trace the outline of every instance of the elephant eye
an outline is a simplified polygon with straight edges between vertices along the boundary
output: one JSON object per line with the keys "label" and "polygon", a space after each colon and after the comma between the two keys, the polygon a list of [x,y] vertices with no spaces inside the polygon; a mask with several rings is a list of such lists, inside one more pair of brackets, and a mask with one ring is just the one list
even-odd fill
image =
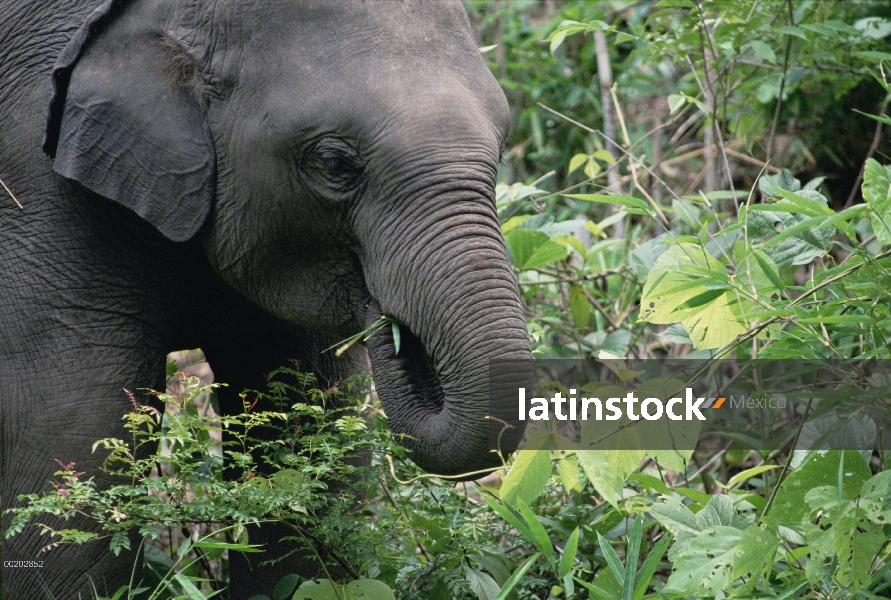
{"label": "elephant eye", "polygon": [[340,177],[352,174],[356,171],[351,163],[342,156],[335,154],[330,154],[322,156],[322,161],[324,168],[329,175],[333,177]]}
{"label": "elephant eye", "polygon": [[312,162],[317,170],[333,185],[342,189],[347,189],[357,186],[363,173],[363,165],[357,152],[345,142],[335,139],[325,139],[314,148]]}

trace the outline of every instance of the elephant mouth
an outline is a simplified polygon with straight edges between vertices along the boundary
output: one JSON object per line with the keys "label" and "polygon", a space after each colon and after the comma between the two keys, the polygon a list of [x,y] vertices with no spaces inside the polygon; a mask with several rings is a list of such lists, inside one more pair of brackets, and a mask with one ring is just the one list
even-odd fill
{"label": "elephant mouth", "polygon": [[[377,331],[367,341],[367,347],[374,374],[376,388],[380,396],[402,400],[409,400],[418,417],[439,413],[445,408],[445,394],[433,360],[427,352],[419,338],[405,324],[388,324]],[[381,311],[372,307],[369,310],[367,322],[380,319]],[[399,341],[397,346],[395,335],[398,335]],[[398,334],[394,330],[398,328]]]}

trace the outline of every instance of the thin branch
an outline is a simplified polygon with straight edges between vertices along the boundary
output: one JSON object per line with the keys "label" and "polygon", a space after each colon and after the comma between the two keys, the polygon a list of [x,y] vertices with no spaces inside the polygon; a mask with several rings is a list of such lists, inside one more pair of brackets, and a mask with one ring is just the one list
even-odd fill
{"label": "thin branch", "polygon": [[[880,143],[884,125],[882,121],[877,121],[875,130],[872,142],[864,160],[858,175],[843,208],[847,208],[851,206],[859,189],[864,176],[866,163],[874,154],[877,150]],[[878,117],[886,117],[888,105],[891,100],[891,94],[884,99],[881,105]]]}
{"label": "thin branch", "polygon": [[[658,182],[676,199],[681,199],[673,189],[669,186],[657,175],[653,171],[614,140],[608,138],[603,132],[591,128],[551,108],[539,102],[538,105],[549,112],[591,133],[593,133],[602,137],[630,159],[631,161],[636,163]],[[665,219],[665,223],[669,222]]]}
{"label": "thin branch", "polygon": [[[765,163],[769,164],[772,155],[773,143],[781,109],[788,71],[792,40],[791,36],[787,35],[787,41],[784,58],[782,79],[773,117],[767,146]],[[795,26],[792,0],[788,0],[790,16],[790,25]]]}
{"label": "thin branch", "polygon": [[19,208],[23,210],[23,206],[18,200],[6,184],[0,178],[0,184],[14,201]]}

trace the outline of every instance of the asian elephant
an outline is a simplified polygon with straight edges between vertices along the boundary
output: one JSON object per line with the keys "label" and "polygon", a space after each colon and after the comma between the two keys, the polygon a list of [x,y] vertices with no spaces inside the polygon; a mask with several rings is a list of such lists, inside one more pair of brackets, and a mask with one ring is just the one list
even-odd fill
{"label": "asian elephant", "polygon": [[[0,189],[0,490],[3,509],[17,505],[17,495],[47,490],[58,459],[98,477],[91,442],[123,434],[121,416],[130,406],[121,389],[163,386],[165,354],[178,348],[203,347],[218,378],[237,390],[261,385],[263,373],[297,357],[331,380],[366,364],[365,349],[337,358],[320,351],[388,314],[401,323],[400,353],[387,330],[372,337],[366,345],[377,389],[393,430],[411,435],[414,461],[430,472],[455,475],[492,465],[486,386],[489,359],[531,359],[521,302],[496,217],[494,190],[499,151],[510,127],[507,101],[480,56],[461,0],[0,0],[0,177],[8,190]],[[129,578],[133,556],[114,557],[101,543],[49,551],[88,558],[89,571],[61,570],[40,573],[57,598],[89,597],[87,579],[112,592]],[[232,557],[233,599],[272,591],[276,576]],[[43,598],[35,571],[3,570],[5,600]],[[3,559],[34,559],[47,540],[27,531],[3,542]],[[515,426],[501,441],[509,451],[522,429]]]}

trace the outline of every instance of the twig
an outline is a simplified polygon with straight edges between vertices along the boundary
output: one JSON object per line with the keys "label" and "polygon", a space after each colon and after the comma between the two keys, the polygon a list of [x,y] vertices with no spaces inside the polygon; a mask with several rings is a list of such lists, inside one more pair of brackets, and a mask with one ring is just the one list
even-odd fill
{"label": "twig", "polygon": [[23,206],[18,200],[6,184],[0,178],[0,184],[14,201],[19,208],[23,210]]}
{"label": "twig", "polygon": [[[787,35],[787,41],[784,58],[782,79],[772,122],[767,146],[765,163],[770,163],[772,153],[773,143],[780,113],[780,109],[782,104],[788,70],[792,40],[791,36]],[[792,4],[792,0],[789,0],[790,25],[795,26],[794,16],[794,12]]]}
{"label": "twig", "polygon": [[[851,206],[853,202],[864,176],[866,163],[876,152],[880,142],[883,128],[883,121],[877,121],[873,139],[854,184],[843,208],[847,208]],[[887,95],[881,105],[878,117],[885,117],[886,115],[888,106],[891,101],[891,95]]]}
{"label": "twig", "polygon": [[[642,168],[652,177],[662,185],[676,199],[681,199],[671,187],[669,186],[648,167],[619,144],[615,141],[607,137],[603,132],[591,128],[539,102],[538,105],[553,114],[589,132],[601,136],[625,155],[633,162],[638,164]],[[668,222],[658,205],[654,207],[662,219],[666,226]]]}
{"label": "twig", "polygon": [[[604,134],[610,138],[615,139],[616,133],[615,112],[610,91],[613,84],[613,78],[607,42],[603,30],[597,30],[592,33],[595,43],[597,66],[601,91],[602,113]],[[611,166],[608,170],[608,187],[614,193],[621,193],[616,166]],[[606,149],[612,155],[611,151]]]}
{"label": "twig", "polygon": [[601,314],[611,327],[615,330],[619,329],[618,325],[613,320],[609,315],[609,314],[600,304],[590,291],[581,286],[579,286],[586,298]]}
{"label": "twig", "polygon": [[[519,282],[519,285],[544,285],[562,283],[573,283],[581,281],[593,281],[606,278],[612,275],[620,274],[631,270],[631,266],[623,266],[616,268],[607,270],[579,277],[556,278],[551,280]],[[540,269],[534,269],[535,271],[542,272]],[[551,275],[551,273],[544,272],[546,274]]]}

